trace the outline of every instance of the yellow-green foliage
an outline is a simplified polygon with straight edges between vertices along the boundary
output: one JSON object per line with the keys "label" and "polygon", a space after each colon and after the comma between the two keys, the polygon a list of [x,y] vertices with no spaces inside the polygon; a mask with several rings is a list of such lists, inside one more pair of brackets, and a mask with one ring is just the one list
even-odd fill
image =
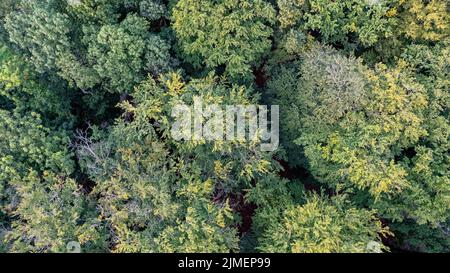
{"label": "yellow-green foliage", "polygon": [[450,34],[450,15],[448,11],[448,1],[442,0],[433,0],[429,1],[419,0],[400,0],[398,16],[401,18],[401,25],[406,37],[417,40],[435,41],[439,41],[445,38],[448,38]]}
{"label": "yellow-green foliage", "polygon": [[[203,79],[185,82],[178,73],[171,73],[161,77],[156,81],[150,77],[134,90],[132,103],[124,102],[120,105],[127,115],[132,114],[134,119],[130,122],[125,122],[119,118],[107,133],[93,127],[93,137],[89,138],[84,133],[78,134],[76,146],[79,159],[83,168],[97,184],[94,193],[99,196],[98,202],[101,213],[99,220],[108,222],[108,229],[114,236],[112,251],[119,252],[222,252],[237,251],[239,239],[235,225],[237,218],[229,204],[228,193],[249,186],[252,180],[261,179],[274,168],[269,154],[264,154],[250,143],[232,143],[180,142],[170,139],[171,111],[173,105],[181,103],[191,104],[194,96],[202,96],[205,101],[224,102],[244,104],[251,102],[246,96],[248,90],[242,86],[228,85],[212,75]],[[170,138],[163,142],[160,137]],[[153,120],[155,125],[148,121]]]}
{"label": "yellow-green foliage", "polygon": [[[66,252],[79,243],[81,252],[377,252],[393,249],[429,252],[450,252],[450,206],[450,37],[450,14],[447,0],[0,0],[0,252]],[[230,122],[219,115],[226,106],[280,105],[280,145],[278,150],[268,153],[261,150],[260,129],[247,138],[232,140],[192,139],[185,134],[180,141],[173,128],[190,115],[172,111],[181,104],[190,110],[199,99],[205,105],[219,107],[194,119],[182,129],[196,129],[193,120],[203,120],[202,134],[217,126],[216,121]]]}
{"label": "yellow-green foliage", "polygon": [[337,196],[330,198],[313,195],[306,199],[305,205],[292,205],[286,208],[278,221],[267,223],[268,226],[260,239],[260,244],[259,249],[264,252],[295,253],[332,253],[337,252],[352,253],[377,251],[373,246],[380,251],[384,248],[380,240],[380,236],[385,236],[390,233],[387,228],[383,227],[373,211],[362,209],[352,208],[350,204],[341,196]]}
{"label": "yellow-green foliage", "polygon": [[361,44],[364,46],[369,46],[373,45],[380,40],[392,36],[396,22],[394,18],[388,17],[389,1],[345,0],[338,1],[320,0],[278,0],[279,13],[278,18],[282,29],[290,28],[299,29],[303,31],[315,31],[319,32],[324,41],[333,43],[337,42],[346,45],[350,43]]}
{"label": "yellow-green foliage", "polygon": [[46,125],[68,127],[72,125],[73,121],[73,117],[70,111],[70,101],[66,98],[70,97],[69,92],[60,86],[54,87],[46,86],[38,82],[36,73],[29,67],[25,59],[15,54],[5,46],[0,43],[0,95],[9,100],[16,112],[26,113],[32,111],[39,113],[45,116],[44,122]]}
{"label": "yellow-green foliage", "polygon": [[[414,78],[414,72],[405,60],[400,60],[394,69],[380,63],[373,69],[362,66],[357,61],[340,56],[326,48],[319,47],[304,55],[302,62],[297,63],[298,67],[289,71],[292,80],[283,73],[270,84],[273,93],[290,114],[284,116],[282,123],[286,132],[291,134],[286,141],[300,145],[296,150],[291,150],[290,154],[305,154],[308,166],[317,179],[335,187],[342,186],[367,191],[373,198],[372,206],[377,208],[384,216],[398,220],[411,218],[420,223],[437,223],[445,220],[448,215],[450,202],[447,155],[440,149],[446,147],[447,137],[441,138],[436,145],[427,137],[440,135],[436,130],[444,130],[448,125],[443,109],[429,112],[430,103],[436,104],[433,93],[437,89],[429,89]],[[440,119],[439,129],[428,126]],[[290,97],[285,97],[286,90],[290,90]],[[437,165],[431,167],[431,157]],[[292,100],[292,91],[297,94]],[[285,83],[293,85],[284,87]]]}
{"label": "yellow-green foliage", "polygon": [[237,79],[241,77],[249,77],[252,66],[258,63],[263,56],[267,54],[271,47],[270,37],[273,32],[271,27],[275,20],[275,10],[267,0],[222,0],[218,1],[200,0],[182,0],[177,2],[172,12],[173,27],[184,59],[199,69],[204,64],[208,69],[224,66],[227,74]]}
{"label": "yellow-green foliage", "polygon": [[66,179],[48,175],[41,181],[36,172],[31,172],[28,176],[23,178],[23,184],[16,188],[20,201],[14,213],[16,217],[12,224],[12,230],[6,232],[4,244],[5,242],[11,252],[68,252],[68,242],[79,242],[82,252],[89,252],[102,251],[106,248],[105,237],[101,224],[95,218],[95,214],[90,214],[88,210],[92,204],[84,196],[76,182],[71,179]]}

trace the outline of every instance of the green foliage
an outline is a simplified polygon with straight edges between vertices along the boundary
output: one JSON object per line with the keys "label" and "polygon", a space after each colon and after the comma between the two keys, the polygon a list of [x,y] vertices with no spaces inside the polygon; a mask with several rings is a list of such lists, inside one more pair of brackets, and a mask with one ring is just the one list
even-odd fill
{"label": "green foliage", "polygon": [[[449,73],[450,53],[448,1],[440,0],[172,0],[1,0],[0,8],[0,252],[71,252],[71,244],[80,244],[81,252],[377,252],[388,251],[449,252],[450,172]],[[261,152],[260,129],[245,139],[231,141],[174,137],[173,125],[189,115],[174,111],[179,105],[189,109],[199,100],[210,106],[280,105],[281,148],[273,152]],[[218,118],[221,112],[217,108],[209,117]],[[203,116],[198,118],[211,124],[212,119]],[[193,124],[183,129],[197,130]]]}
{"label": "green foliage", "polygon": [[448,25],[449,18],[448,5],[447,1],[437,0],[428,1],[418,0],[398,0],[391,1],[389,10],[387,12],[388,17],[396,22],[395,32],[387,39],[381,40],[377,43],[373,45],[373,48],[363,53],[364,58],[367,63],[375,63],[381,61],[385,63],[395,65],[395,59],[399,57],[403,53],[404,49],[413,44],[421,44],[432,47],[448,39],[450,32]]}
{"label": "green foliage", "polygon": [[[140,107],[136,107],[131,103],[122,103],[124,110],[132,114],[137,124],[143,124],[150,120],[156,120],[156,130],[163,138],[167,138],[166,142],[174,146],[186,157],[195,158],[195,163],[210,176],[217,177],[221,182],[222,190],[229,191],[243,185],[247,186],[259,175],[264,175],[274,170],[270,153],[261,152],[258,141],[208,141],[204,139],[199,140],[177,141],[172,138],[170,130],[175,119],[172,115],[173,106],[180,105],[193,106],[195,98],[201,98],[205,105],[215,104],[220,105],[248,105],[256,102],[256,96],[251,97],[253,89],[235,84],[230,84],[212,74],[204,78],[192,80],[187,84],[178,73],[169,73],[159,78],[159,84],[151,78],[141,84],[133,95],[135,103],[139,103]],[[133,134],[139,128],[131,127]]]}
{"label": "green foliage", "polygon": [[233,213],[227,204],[222,209],[212,204],[198,202],[198,207],[191,207],[187,208],[186,217],[184,221],[179,223],[174,227],[170,226],[165,229],[158,240],[159,251],[163,252],[200,253],[226,253],[232,251],[238,251],[238,244],[239,240],[235,228],[229,226],[228,222],[234,218]]}
{"label": "green foliage", "polygon": [[97,185],[94,191],[100,196],[98,203],[101,209],[100,220],[107,222],[113,239],[114,251],[123,252],[154,252],[156,246],[154,240],[166,225],[173,223],[178,215],[180,208],[173,197],[176,178],[174,169],[170,169],[172,165],[168,158],[168,152],[164,145],[148,136],[140,140],[136,138],[131,140],[129,135],[124,135],[120,131],[125,123],[114,128],[111,136],[115,135],[120,137],[93,143],[79,135],[78,155],[84,162],[84,166],[92,179],[96,181]]}
{"label": "green foliage", "polygon": [[131,2],[133,1],[115,0],[83,0],[81,1],[73,0],[68,1],[69,7],[76,19],[84,24],[96,24],[100,25],[107,24],[113,24],[117,22],[120,17],[119,10],[126,7],[123,6],[124,2]]}
{"label": "green foliage", "polygon": [[225,65],[225,72],[230,76],[236,79],[251,76],[251,67],[257,65],[271,48],[270,38],[273,32],[271,26],[275,20],[275,10],[267,1],[261,0],[252,1],[244,0],[224,0],[218,1],[200,0],[182,0],[177,2],[172,11],[173,26],[184,60],[199,68],[204,65],[210,70]]}
{"label": "green foliage", "polygon": [[374,212],[369,210],[353,208],[342,196],[336,196],[331,198],[321,197],[318,195],[312,195],[306,199],[305,205],[291,205],[284,210],[278,221],[272,221],[267,223],[268,226],[260,239],[259,249],[264,252],[298,253],[363,252],[370,252],[371,244],[380,250],[383,249],[380,236],[384,236],[390,233],[387,229],[382,227],[381,223],[375,216]]}
{"label": "green foliage", "polygon": [[202,96],[205,101],[230,101],[248,103],[245,87],[228,86],[213,76],[185,83],[177,73],[171,73],[160,78],[157,82],[150,77],[135,89],[132,102],[123,102],[120,106],[134,119],[129,123],[119,118],[109,132],[105,132],[92,127],[92,138],[82,131],[78,136],[75,146],[83,168],[97,184],[94,193],[100,196],[98,201],[101,208],[100,220],[108,222],[114,245],[113,251],[122,252],[226,252],[238,250],[238,238],[235,226],[236,218],[228,202],[230,194],[237,190],[250,185],[250,181],[261,178],[272,169],[269,155],[265,155],[248,143],[241,144],[192,142],[177,142],[169,138],[171,113],[172,106],[183,102],[189,104],[195,96]]}
{"label": "green foliage", "polygon": [[435,253],[448,253],[450,250],[450,244],[449,231],[444,224],[437,227],[433,227],[428,225],[418,225],[412,221],[404,221],[406,222],[392,224],[392,229],[396,234],[396,238],[397,242],[395,247],[399,249],[404,249],[408,251]]}
{"label": "green foliage", "polygon": [[7,14],[13,10],[14,10],[17,4],[17,1],[15,0],[5,0],[1,2],[0,3],[0,41],[2,42],[6,42],[9,40],[6,32],[4,26],[4,20]]}
{"label": "green foliage", "polygon": [[130,15],[118,25],[103,25],[96,35],[96,39],[89,44],[88,53],[89,57],[94,69],[100,77],[104,79],[108,90],[121,93],[131,90],[133,86],[144,78],[144,71],[152,72],[156,74],[167,68],[170,58],[168,53],[169,47],[158,35],[148,33],[149,23],[143,18],[134,15]]}
{"label": "green foliage", "polygon": [[400,10],[399,15],[404,34],[408,38],[416,40],[435,41],[439,41],[449,37],[450,33],[450,28],[448,23],[450,19],[450,15],[448,11],[448,2],[441,0],[433,0],[429,1],[419,0],[410,0],[406,1],[399,1],[398,7],[392,11],[394,13]]}
{"label": "green foliage", "polygon": [[[0,109],[0,125],[1,129],[0,138],[0,206],[2,213],[1,225],[7,227],[11,225],[9,218],[13,216],[21,217],[22,212],[18,210],[22,204],[24,195],[32,195],[34,192],[34,186],[39,187],[39,181],[40,177],[46,177],[58,175],[66,176],[73,172],[74,166],[71,155],[66,149],[68,142],[68,137],[65,131],[56,128],[52,129],[43,126],[40,115],[34,112],[22,115],[16,112],[12,113],[6,110]],[[30,250],[24,242],[23,248],[19,246],[16,250],[21,252]],[[42,232],[43,237],[52,236],[44,232],[54,232],[48,229]],[[29,203],[23,206],[30,206],[33,210],[37,204]],[[23,217],[37,217],[37,215],[32,216],[30,211]],[[32,224],[30,232],[37,232]],[[44,198],[50,198],[47,194]],[[16,228],[18,234],[22,234]],[[44,191],[41,195],[48,192]],[[35,225],[39,225],[38,221]]]}
{"label": "green foliage", "polygon": [[59,87],[53,88],[40,83],[34,72],[29,68],[24,59],[14,54],[7,47],[0,44],[0,95],[11,101],[16,112],[25,113],[33,111],[45,116],[44,123],[50,126],[59,126],[70,127],[73,122],[73,118],[70,112],[70,97],[66,89]]}
{"label": "green foliage", "polygon": [[157,20],[163,17],[167,16],[167,12],[166,7],[162,4],[160,0],[145,0],[143,1],[139,1],[139,12],[141,16],[146,18],[149,20]]}
{"label": "green foliage", "polygon": [[4,110],[0,110],[0,123],[2,129],[0,133],[1,165],[1,173],[0,179],[3,183],[21,183],[20,180],[28,175],[30,169],[34,170],[42,174],[46,172],[60,173],[68,175],[73,171],[73,164],[70,153],[63,148],[67,147],[69,139],[65,131],[50,129],[43,126],[41,118],[39,114],[32,112],[24,117],[17,113],[11,113]]}
{"label": "green foliage", "polygon": [[118,21],[123,13],[135,13],[146,18],[150,21],[158,20],[162,17],[166,16],[166,8],[162,0],[84,0],[80,1],[74,0],[69,0],[70,10],[73,11],[74,15],[78,21],[91,24],[93,23],[103,25],[113,24]]}
{"label": "green foliage", "polygon": [[[288,181],[281,179],[274,174],[271,174],[262,179],[253,187],[249,190],[245,196],[247,202],[251,202],[258,206],[255,214],[252,218],[253,223],[252,226],[252,231],[258,240],[267,228],[269,224],[279,221],[282,214],[289,206],[293,206],[299,204],[302,200],[297,200],[293,198],[292,194],[289,190]],[[301,192],[302,196],[305,193]]]}
{"label": "green foliage", "polygon": [[40,181],[36,172],[31,172],[28,176],[24,178],[24,183],[16,188],[17,191],[20,196],[20,201],[14,213],[17,217],[12,224],[12,230],[6,232],[5,239],[11,252],[66,252],[70,250],[67,245],[69,242],[76,242],[80,243],[81,251],[86,252],[90,252],[99,251],[105,249],[104,233],[100,224],[92,215],[92,205],[83,195],[75,181],[51,176],[45,177],[45,181]]}
{"label": "green foliage", "polygon": [[[158,74],[168,69],[171,59],[169,55],[169,44],[155,33],[149,33],[150,24],[145,17],[155,20],[164,14],[160,11],[156,11],[154,15],[145,8],[153,2],[145,1],[102,1],[93,0],[70,3],[60,0],[48,0],[44,1],[22,1],[19,9],[9,14],[6,18],[5,27],[12,42],[16,44],[30,55],[30,61],[38,72],[54,71],[60,76],[85,92],[100,85],[109,92],[123,93],[130,92],[133,86],[144,78],[147,73]],[[122,9],[129,9],[130,13],[124,20],[120,20],[120,13]],[[144,17],[130,12],[143,9]],[[164,7],[155,2],[156,7]]]}
{"label": "green foliage", "polygon": [[[302,146],[295,153],[304,153],[311,171],[319,180],[335,187],[343,186],[361,190],[367,190],[373,198],[368,197],[367,202],[385,217],[401,221],[406,218],[414,219],[418,223],[433,223],[445,222],[448,217],[449,203],[448,154],[446,154],[448,137],[437,132],[447,132],[448,120],[445,116],[445,104],[438,106],[448,94],[437,89],[429,89],[415,80],[411,69],[404,60],[399,61],[397,67],[391,69],[382,64],[377,65],[375,71],[363,66],[358,61],[340,56],[332,50],[319,47],[304,55],[302,61],[289,71],[281,73],[279,78],[275,78],[271,88],[273,94],[279,98],[278,102],[286,107],[286,112],[293,112],[283,118],[283,126],[291,141]],[[284,90],[296,90],[296,97],[293,101],[291,93]],[[439,140],[428,140],[428,136],[439,137]],[[432,93],[437,93],[439,97],[437,102],[433,97]],[[429,109],[430,103],[436,105]]]}
{"label": "green foliage", "polygon": [[[329,47],[317,47],[305,53],[302,61],[295,60],[287,64],[277,65],[272,68],[274,77],[268,84],[268,89],[276,104],[280,104],[282,123],[280,127],[280,137],[287,150],[297,149],[294,140],[298,137],[300,132],[305,130],[304,127],[308,126],[308,131],[318,140],[330,133],[329,125],[341,119],[345,113],[357,111],[363,107],[363,101],[367,100],[364,88],[365,82],[360,77],[363,67],[360,61],[337,54]],[[301,163],[301,158],[296,151],[288,154],[291,164]]]}
{"label": "green foliage", "polygon": [[336,1],[320,0],[278,0],[279,14],[278,19],[282,29],[291,28],[297,28],[304,31],[314,31],[319,32],[324,42],[335,43],[339,43],[348,46],[352,44],[364,46],[365,47],[373,45],[379,40],[392,36],[396,22],[393,18],[389,17],[387,13],[389,9],[389,1],[373,1],[351,0]]}
{"label": "green foliage", "polygon": [[5,18],[5,27],[9,35],[9,39],[30,54],[30,61],[35,67],[37,71],[41,72],[55,68],[58,55],[63,54],[70,48],[70,41],[69,39],[71,22],[68,16],[60,11],[64,1],[58,0],[33,1],[21,1],[19,10],[12,12]]}

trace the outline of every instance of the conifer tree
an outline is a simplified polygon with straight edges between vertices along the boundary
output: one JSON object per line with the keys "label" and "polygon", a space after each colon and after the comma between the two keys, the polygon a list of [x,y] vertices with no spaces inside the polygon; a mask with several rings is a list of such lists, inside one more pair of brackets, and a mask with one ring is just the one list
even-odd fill
{"label": "conifer tree", "polygon": [[223,0],[219,1],[201,0],[181,0],[176,3],[172,10],[173,26],[179,45],[182,57],[197,68],[204,66],[208,69],[214,69],[223,66],[227,75],[235,78],[251,76],[251,68],[259,63],[271,48],[270,38],[273,31],[271,27],[275,21],[275,10],[269,2],[264,0],[249,1],[245,0]]}

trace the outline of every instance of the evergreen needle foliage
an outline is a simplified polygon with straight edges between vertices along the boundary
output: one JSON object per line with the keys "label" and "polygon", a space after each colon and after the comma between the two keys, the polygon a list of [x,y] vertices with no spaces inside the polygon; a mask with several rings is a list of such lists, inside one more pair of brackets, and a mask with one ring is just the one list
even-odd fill
{"label": "evergreen needle foliage", "polygon": [[[214,253],[264,252],[295,253],[387,252],[391,251],[450,252],[450,11],[448,1],[441,0],[18,0],[0,0],[0,252],[70,252],[75,243],[81,252]],[[173,111],[178,105],[191,106],[200,98],[205,105],[280,105],[280,145],[274,152],[261,151],[259,139],[241,140],[174,139],[171,129],[177,118]]]}

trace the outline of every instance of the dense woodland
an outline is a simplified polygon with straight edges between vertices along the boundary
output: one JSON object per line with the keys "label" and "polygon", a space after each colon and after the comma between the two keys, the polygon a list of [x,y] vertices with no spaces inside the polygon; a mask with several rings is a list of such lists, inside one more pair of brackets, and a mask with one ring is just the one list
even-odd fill
{"label": "dense woodland", "polygon": [[[450,8],[446,0],[49,0],[0,0],[0,252],[66,252],[68,241],[80,242],[82,252],[382,252],[388,251],[450,252],[450,131],[449,114]],[[259,104],[280,106],[280,146],[275,152],[263,152],[252,142],[180,142],[170,138],[171,107],[179,102],[190,103],[195,96],[224,104]]]}

